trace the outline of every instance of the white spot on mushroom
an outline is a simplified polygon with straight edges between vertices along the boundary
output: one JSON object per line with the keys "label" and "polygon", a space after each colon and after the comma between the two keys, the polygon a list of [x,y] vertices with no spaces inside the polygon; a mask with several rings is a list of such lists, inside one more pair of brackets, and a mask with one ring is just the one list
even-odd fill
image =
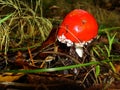
{"label": "white spot on mushroom", "polygon": [[71,40],[67,39],[66,42],[68,47],[73,46],[73,42]]}
{"label": "white spot on mushroom", "polygon": [[66,42],[66,38],[63,33],[61,36],[58,36],[58,40],[62,43],[65,43]]}
{"label": "white spot on mushroom", "polygon": [[64,34],[62,34],[62,35],[57,37],[59,42],[67,44],[68,47],[73,46],[73,42],[70,40],[66,38]]}
{"label": "white spot on mushroom", "polygon": [[75,43],[75,47],[83,47],[85,45],[85,41],[83,42]]}

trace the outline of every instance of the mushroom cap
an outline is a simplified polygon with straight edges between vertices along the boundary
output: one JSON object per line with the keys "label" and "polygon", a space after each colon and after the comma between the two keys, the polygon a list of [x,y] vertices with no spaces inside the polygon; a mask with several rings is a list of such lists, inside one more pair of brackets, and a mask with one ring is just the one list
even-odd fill
{"label": "mushroom cap", "polygon": [[66,16],[62,22],[58,30],[58,40],[63,43],[67,43],[69,47],[70,46],[72,46],[68,44],[79,43],[85,44],[83,43],[89,42],[97,36],[98,30],[98,25],[95,19],[89,12],[79,9],[76,9],[72,11],[66,15]]}

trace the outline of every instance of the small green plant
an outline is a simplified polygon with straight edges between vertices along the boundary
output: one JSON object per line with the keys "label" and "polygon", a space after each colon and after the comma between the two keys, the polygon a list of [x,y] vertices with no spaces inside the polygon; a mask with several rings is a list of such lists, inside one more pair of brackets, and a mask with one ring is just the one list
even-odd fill
{"label": "small green plant", "polygon": [[[103,30],[99,31],[99,35],[104,33],[104,35],[105,33],[107,37],[105,38],[109,41],[108,42],[107,44],[103,43],[99,43],[99,44],[92,48],[93,53],[92,54],[94,53],[94,59],[95,61],[99,60],[99,61],[103,60],[107,60],[111,62],[105,63],[110,65],[112,70],[116,73],[115,67],[114,67],[113,63],[115,59],[115,55],[112,53],[112,46],[114,42],[115,44],[115,37],[117,34],[117,32],[113,33],[109,32],[112,30],[119,29],[120,27],[114,27],[116,28],[112,28],[102,29]],[[96,75],[97,77],[100,73],[100,65],[97,65],[96,68]]]}

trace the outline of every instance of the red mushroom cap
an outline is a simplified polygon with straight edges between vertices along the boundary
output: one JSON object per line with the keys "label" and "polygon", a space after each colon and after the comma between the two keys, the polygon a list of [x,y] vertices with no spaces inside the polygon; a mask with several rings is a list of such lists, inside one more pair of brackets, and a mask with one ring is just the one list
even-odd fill
{"label": "red mushroom cap", "polygon": [[77,43],[81,43],[89,41],[96,37],[98,32],[98,25],[95,19],[91,14],[86,11],[80,9],[76,9],[72,11],[64,18],[64,19],[60,26],[59,30],[58,31],[58,40],[63,43],[70,43],[68,42],[72,43],[70,42]]}

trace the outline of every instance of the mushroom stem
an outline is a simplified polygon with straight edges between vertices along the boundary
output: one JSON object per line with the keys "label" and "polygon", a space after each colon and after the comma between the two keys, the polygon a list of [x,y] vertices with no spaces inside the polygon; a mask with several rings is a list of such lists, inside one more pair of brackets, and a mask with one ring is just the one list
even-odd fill
{"label": "mushroom stem", "polygon": [[76,52],[79,56],[80,57],[82,58],[83,54],[83,47],[75,47],[75,50]]}
{"label": "mushroom stem", "polygon": [[75,43],[75,50],[78,55],[78,56],[82,58],[83,56],[83,48],[86,43],[84,42],[80,42],[82,43]]}

